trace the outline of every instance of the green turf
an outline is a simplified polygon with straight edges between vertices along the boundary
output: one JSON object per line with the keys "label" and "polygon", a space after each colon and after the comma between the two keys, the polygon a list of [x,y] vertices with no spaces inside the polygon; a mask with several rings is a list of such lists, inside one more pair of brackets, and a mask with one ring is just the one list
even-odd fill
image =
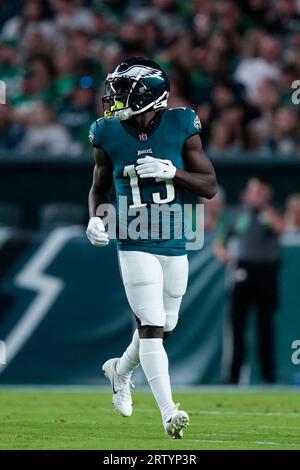
{"label": "green turf", "polygon": [[124,449],[171,450],[183,449],[187,450],[200,449],[300,449],[300,398],[298,393],[278,392],[237,393],[233,392],[205,392],[175,393],[175,398],[190,415],[191,423],[185,434],[184,439],[175,441],[165,438],[162,428],[160,417],[152,396],[147,393],[134,393],[134,416],[125,419],[112,410],[110,394],[101,392],[0,391],[0,449]]}

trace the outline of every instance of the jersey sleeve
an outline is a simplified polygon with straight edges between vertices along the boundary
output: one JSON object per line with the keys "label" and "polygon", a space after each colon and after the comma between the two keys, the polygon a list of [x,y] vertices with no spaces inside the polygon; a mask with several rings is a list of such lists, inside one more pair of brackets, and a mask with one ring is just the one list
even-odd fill
{"label": "jersey sleeve", "polygon": [[102,147],[102,142],[103,126],[102,119],[98,119],[90,125],[89,136],[89,140],[92,146],[96,148],[98,148]]}
{"label": "jersey sleeve", "polygon": [[200,134],[202,130],[202,127],[199,116],[197,114],[194,110],[188,108],[186,109],[187,119],[187,134],[186,138],[188,138],[194,135]]}

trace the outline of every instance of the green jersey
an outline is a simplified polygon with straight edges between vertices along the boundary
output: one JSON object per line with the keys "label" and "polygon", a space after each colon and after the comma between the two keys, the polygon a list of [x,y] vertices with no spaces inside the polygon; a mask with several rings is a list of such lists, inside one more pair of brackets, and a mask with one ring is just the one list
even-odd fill
{"label": "green jersey", "polygon": [[[173,180],[159,181],[154,178],[139,178],[135,170],[138,159],[148,156],[156,158],[170,160],[176,168],[184,169],[184,163],[182,153],[184,143],[188,138],[201,132],[200,120],[195,112],[188,108],[175,108],[162,111],[156,118],[153,125],[142,131],[133,128],[125,121],[121,122],[116,118],[100,118],[91,125],[89,137],[91,144],[96,148],[101,148],[110,159],[112,163],[117,205],[118,223],[117,237],[119,250],[135,250],[164,255],[178,255],[185,254],[186,240],[184,230],[183,190],[173,184]],[[139,237],[133,236],[129,226],[134,223],[136,228],[140,219]],[[146,218],[140,217],[147,212]],[[169,224],[164,224],[163,220],[167,220]]]}

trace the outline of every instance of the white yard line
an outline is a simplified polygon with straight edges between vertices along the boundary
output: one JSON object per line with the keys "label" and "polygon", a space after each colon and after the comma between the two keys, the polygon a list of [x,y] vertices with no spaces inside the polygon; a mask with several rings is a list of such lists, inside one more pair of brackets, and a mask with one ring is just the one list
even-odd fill
{"label": "white yard line", "polygon": [[300,414],[300,412],[290,413],[292,412],[246,412],[224,411],[204,411],[200,410],[202,411],[197,412],[197,415],[203,415],[224,416],[240,416],[238,415],[245,416],[272,416],[281,417],[285,416],[290,417],[295,417],[299,418]]}
{"label": "white yard line", "polygon": [[[227,443],[239,445],[237,444],[243,444],[238,441],[237,441],[233,443],[232,438],[231,440],[215,439],[189,439],[188,436],[184,439],[192,442],[205,443],[214,443],[227,444],[229,444]],[[296,446],[299,444],[282,442],[264,441],[254,441],[250,443],[247,444],[260,445],[269,445],[282,447],[285,446]]]}
{"label": "white yard line", "polygon": [[[280,417],[295,417],[299,419],[300,413],[280,412],[236,412],[226,411],[222,412],[212,411],[199,411],[195,413],[191,412],[189,413],[191,417],[200,415],[215,416],[259,416],[263,417],[268,416],[273,417],[271,416]],[[150,408],[146,408],[138,406],[134,407],[134,413],[152,413],[154,409]],[[97,409],[100,411],[107,411],[107,408],[102,407]],[[278,425],[276,425],[275,428],[278,428]],[[234,425],[237,427],[240,425]],[[272,426],[269,427],[272,428]]]}

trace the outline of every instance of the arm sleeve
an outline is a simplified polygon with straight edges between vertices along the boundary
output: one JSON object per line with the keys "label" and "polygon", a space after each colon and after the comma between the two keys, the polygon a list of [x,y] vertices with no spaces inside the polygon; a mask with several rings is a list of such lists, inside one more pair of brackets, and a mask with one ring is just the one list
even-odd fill
{"label": "arm sleeve", "polygon": [[194,135],[201,134],[202,130],[202,126],[199,117],[194,110],[188,108],[186,109],[187,117],[187,134],[186,138],[188,138]]}

